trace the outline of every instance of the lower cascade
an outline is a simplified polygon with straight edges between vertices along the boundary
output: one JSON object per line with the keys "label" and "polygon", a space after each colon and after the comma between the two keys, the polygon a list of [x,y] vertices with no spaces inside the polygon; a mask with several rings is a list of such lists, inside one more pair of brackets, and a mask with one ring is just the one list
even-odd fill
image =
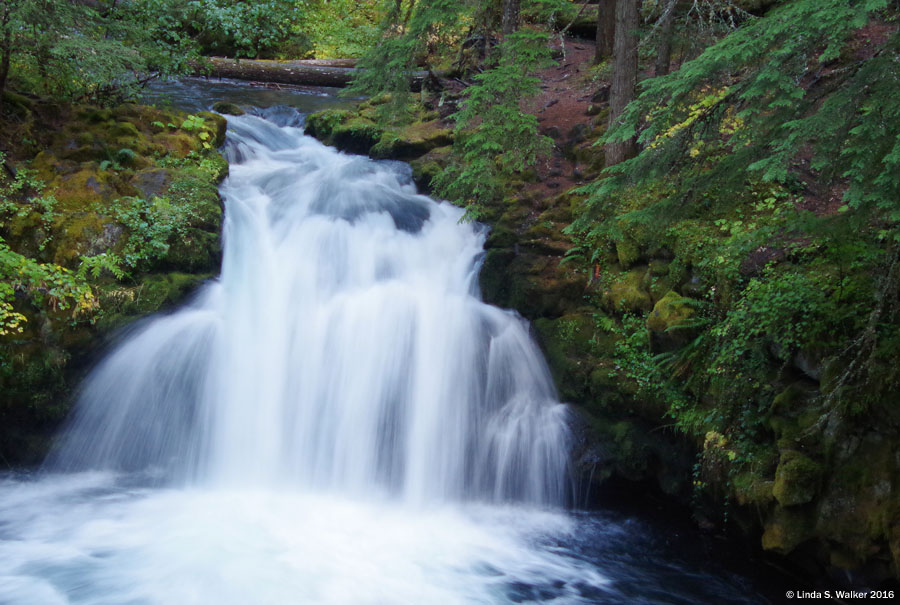
{"label": "lower cascade", "polygon": [[394,494],[413,502],[472,499],[550,505],[564,504],[568,490],[566,409],[557,402],[549,373],[521,318],[480,302],[476,282],[484,235],[475,224],[461,224],[462,210],[417,194],[406,165],[341,154],[303,135],[298,116],[281,110],[230,118],[225,152],[232,171],[220,190],[227,206],[222,277],[208,285],[186,309],[145,323],[102,363],[85,384],[73,422],[50,466],[67,469],[151,470],[193,486],[292,486]]}

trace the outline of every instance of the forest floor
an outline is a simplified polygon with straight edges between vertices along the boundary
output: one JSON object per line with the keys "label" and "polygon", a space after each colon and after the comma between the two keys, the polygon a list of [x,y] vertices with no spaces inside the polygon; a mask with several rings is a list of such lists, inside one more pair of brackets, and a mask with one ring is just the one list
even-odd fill
{"label": "forest floor", "polygon": [[602,83],[596,80],[593,74],[594,42],[573,38],[566,38],[563,46],[556,42],[554,49],[563,55],[556,65],[539,72],[542,93],[528,104],[524,109],[537,115],[541,133],[552,138],[556,145],[551,157],[538,164],[539,187],[548,195],[558,194],[583,183],[583,174],[575,159],[562,151],[585,141],[589,132],[593,129],[592,118],[588,113],[593,97]]}

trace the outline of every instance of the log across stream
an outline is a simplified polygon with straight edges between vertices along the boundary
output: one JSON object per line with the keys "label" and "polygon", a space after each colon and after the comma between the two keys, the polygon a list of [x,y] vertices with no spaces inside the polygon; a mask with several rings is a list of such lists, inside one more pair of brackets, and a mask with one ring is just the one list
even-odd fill
{"label": "log across stream", "polygon": [[[206,75],[218,78],[231,78],[241,80],[306,86],[347,87],[357,70],[355,59],[309,60],[281,61],[250,59],[234,59],[218,57],[209,57],[204,64],[196,64],[195,75]],[[413,74],[411,84],[414,91],[420,87],[429,72],[421,71]]]}

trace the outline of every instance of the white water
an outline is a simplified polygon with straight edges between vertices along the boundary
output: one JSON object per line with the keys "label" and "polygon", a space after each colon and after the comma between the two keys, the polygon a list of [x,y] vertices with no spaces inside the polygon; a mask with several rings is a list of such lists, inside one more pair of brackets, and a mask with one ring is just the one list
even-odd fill
{"label": "white water", "polygon": [[232,173],[221,189],[227,205],[223,273],[181,311],[149,321],[132,333],[87,379],[74,418],[48,467],[54,473],[37,481],[0,483],[0,603],[505,603],[533,593],[550,602],[584,602],[607,582],[596,570],[553,545],[573,531],[572,521],[559,509],[569,495],[567,410],[557,402],[546,367],[519,316],[480,303],[475,283],[484,234],[472,224],[460,224],[461,210],[416,194],[402,166],[336,153],[289,125],[292,115],[272,112],[270,121],[254,116],[231,118],[227,150]]}
{"label": "white water", "polygon": [[[417,195],[401,163],[386,164],[339,153],[302,134],[302,130],[253,116],[232,117],[226,152],[232,171],[221,189],[226,206],[223,272],[188,308],[149,323],[110,355],[87,381],[74,420],[53,463],[76,469],[142,470],[152,467],[189,485],[326,488],[360,494],[389,493],[411,503],[472,499],[560,505],[566,498],[568,442],[565,407],[557,403],[549,373],[521,318],[483,303],[477,298],[477,262],[482,252],[483,233],[472,225],[460,224],[461,209]],[[291,113],[271,116],[290,123]]]}

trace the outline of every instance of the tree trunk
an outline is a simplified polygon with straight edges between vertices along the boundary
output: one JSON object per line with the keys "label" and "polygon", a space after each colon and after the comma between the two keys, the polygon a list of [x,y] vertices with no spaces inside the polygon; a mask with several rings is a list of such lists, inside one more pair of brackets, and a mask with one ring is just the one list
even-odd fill
{"label": "tree trunk", "polygon": [[12,34],[10,30],[6,30],[2,43],[0,43],[0,112],[2,112],[3,106],[3,97],[10,68],[10,60],[12,52]]}
{"label": "tree trunk", "polygon": [[654,71],[655,76],[659,76],[666,75],[669,71],[671,59],[674,30],[674,19],[677,0],[670,0],[665,4],[661,25],[660,38],[657,50],[657,54]]}
{"label": "tree trunk", "polygon": [[596,47],[595,62],[599,63],[613,54],[617,0],[599,0],[598,7],[598,18],[596,34]]}
{"label": "tree trunk", "polygon": [[521,0],[504,0],[503,4],[502,25],[502,32],[504,36],[514,33],[518,29],[520,21],[520,8]]}
{"label": "tree trunk", "polygon": [[[610,128],[617,124],[623,113],[625,108],[635,97],[638,63],[638,52],[639,0],[617,0],[616,25],[614,43],[614,63],[610,97],[610,107],[609,124]],[[627,141],[608,144],[605,149],[606,163],[608,167],[634,156],[635,151],[635,142],[633,138]]]}

